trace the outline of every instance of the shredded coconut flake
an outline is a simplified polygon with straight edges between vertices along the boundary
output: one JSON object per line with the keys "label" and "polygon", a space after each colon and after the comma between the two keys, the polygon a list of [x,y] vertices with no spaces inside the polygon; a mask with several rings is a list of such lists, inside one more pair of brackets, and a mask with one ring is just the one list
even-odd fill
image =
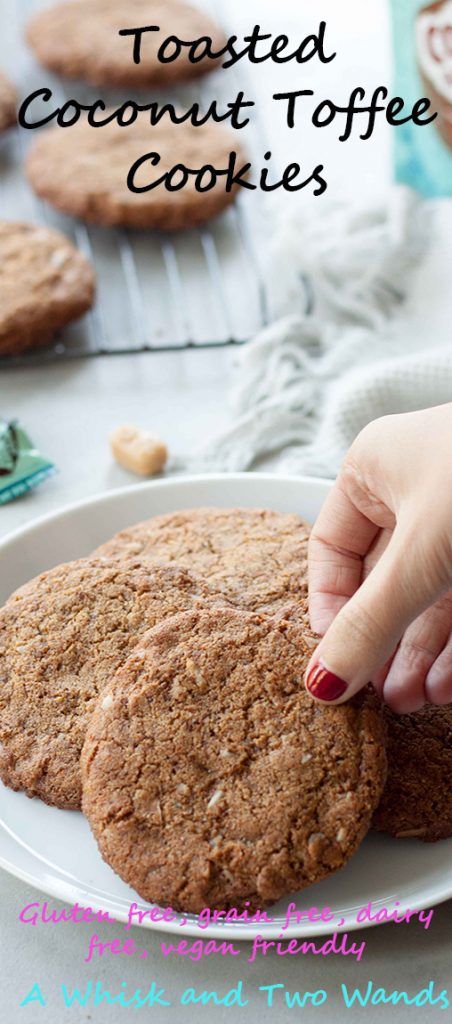
{"label": "shredded coconut flake", "polygon": [[207,805],[208,809],[210,809],[216,805],[221,798],[222,794],[222,790],[219,789],[214,792]]}

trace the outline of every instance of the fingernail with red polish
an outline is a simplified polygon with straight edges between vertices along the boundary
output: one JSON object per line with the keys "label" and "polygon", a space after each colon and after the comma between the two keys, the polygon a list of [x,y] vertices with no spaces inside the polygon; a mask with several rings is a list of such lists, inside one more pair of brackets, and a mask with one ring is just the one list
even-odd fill
{"label": "fingernail with red polish", "polygon": [[346,692],[348,685],[345,681],[327,669],[323,662],[319,661],[314,663],[311,667],[306,678],[306,686],[313,697],[323,701],[333,701],[339,699]]}

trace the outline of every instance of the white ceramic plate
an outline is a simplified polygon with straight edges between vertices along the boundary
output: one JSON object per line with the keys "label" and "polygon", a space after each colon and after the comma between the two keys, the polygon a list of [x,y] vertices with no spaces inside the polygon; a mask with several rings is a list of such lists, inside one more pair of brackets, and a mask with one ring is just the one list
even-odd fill
{"label": "white ceramic plate", "polygon": [[[88,554],[92,549],[118,529],[154,514],[201,505],[268,507],[283,511],[296,511],[313,522],[330,487],[327,481],[258,474],[240,474],[187,478],[151,483],[111,492],[46,517],[21,530],[0,543],[0,602],[25,580],[58,563]],[[74,904],[107,910],[112,918],[125,921],[130,903],[136,901],[143,910],[147,908],[100,858],[86,821],[79,813],[61,811],[1,787],[0,836],[0,866],[44,892]],[[285,938],[312,936],[356,928],[356,910],[372,901],[374,911],[430,907],[452,896],[452,839],[428,846],[414,840],[396,841],[383,836],[370,835],[347,867],[327,880],[291,898],[299,909],[330,907],[335,916],[333,925],[325,922],[293,924],[284,933]],[[180,938],[190,935],[249,940],[259,933],[269,939],[279,937],[289,900],[283,900],[268,912],[273,919],[271,924],[219,924],[200,930],[196,917],[188,917],[182,929],[180,917],[170,924],[146,922],[149,927],[178,933]]]}

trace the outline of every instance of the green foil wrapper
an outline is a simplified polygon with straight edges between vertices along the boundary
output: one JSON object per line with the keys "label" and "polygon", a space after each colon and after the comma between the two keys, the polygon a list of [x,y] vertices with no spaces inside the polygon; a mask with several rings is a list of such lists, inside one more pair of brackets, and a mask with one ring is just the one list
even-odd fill
{"label": "green foil wrapper", "polygon": [[21,496],[29,491],[55,471],[55,466],[44,457],[40,453],[33,445],[32,441],[17,421],[7,421],[0,418],[0,506]]}

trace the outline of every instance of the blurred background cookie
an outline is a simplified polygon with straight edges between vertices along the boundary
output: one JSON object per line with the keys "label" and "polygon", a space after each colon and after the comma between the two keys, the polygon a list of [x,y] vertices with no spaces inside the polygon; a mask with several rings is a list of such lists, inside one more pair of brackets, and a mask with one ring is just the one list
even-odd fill
{"label": "blurred background cookie", "polygon": [[84,220],[104,224],[121,224],[139,228],[174,230],[191,227],[208,220],[218,214],[233,201],[238,185],[227,193],[225,177],[220,175],[211,189],[200,192],[195,189],[195,180],[192,175],[184,187],[176,191],[168,191],[161,183],[154,190],[135,193],[128,188],[127,179],[131,166],[145,154],[157,152],[161,159],[156,167],[148,160],[137,174],[135,183],[140,188],[158,180],[176,165],[199,169],[206,165],[227,169],[230,152],[238,148],[232,133],[213,123],[198,127],[187,124],[174,124],[167,119],[151,128],[144,115],[142,120],[124,127],[114,123],[95,128],[84,122],[79,122],[68,130],[57,128],[44,131],[32,144],[26,163],[27,176],[36,193],[63,211]]}
{"label": "blurred background cookie", "polygon": [[41,226],[10,221],[0,221],[0,354],[12,355],[48,344],[58,330],[83,314],[93,305],[95,287],[94,272],[90,264],[66,237],[57,231]]}
{"label": "blurred background cookie", "polygon": [[388,758],[388,777],[381,803],[375,814],[373,824],[377,830],[386,832],[398,838],[417,838],[429,843],[452,836],[452,705],[442,707],[425,705],[420,711],[409,715],[396,715],[385,705],[385,715],[388,732],[387,754]]}
{"label": "blurred background cookie", "polygon": [[[69,77],[81,78],[97,85],[160,85],[200,76],[215,67],[215,61],[203,59],[193,63],[188,60],[187,49],[183,49],[177,59],[166,64],[157,59],[157,50],[167,37],[176,36],[181,40],[192,41],[207,36],[212,39],[214,52],[218,51],[226,42],[223,33],[207,13],[181,0],[74,0],[50,7],[34,16],[28,23],[27,38],[41,63],[53,71]],[[119,29],[158,25],[160,32],[143,34],[140,65],[133,62],[133,38],[119,35]]]}
{"label": "blurred background cookie", "polygon": [[16,110],[17,96],[15,88],[4,73],[0,70],[0,133],[13,126],[16,122]]}

